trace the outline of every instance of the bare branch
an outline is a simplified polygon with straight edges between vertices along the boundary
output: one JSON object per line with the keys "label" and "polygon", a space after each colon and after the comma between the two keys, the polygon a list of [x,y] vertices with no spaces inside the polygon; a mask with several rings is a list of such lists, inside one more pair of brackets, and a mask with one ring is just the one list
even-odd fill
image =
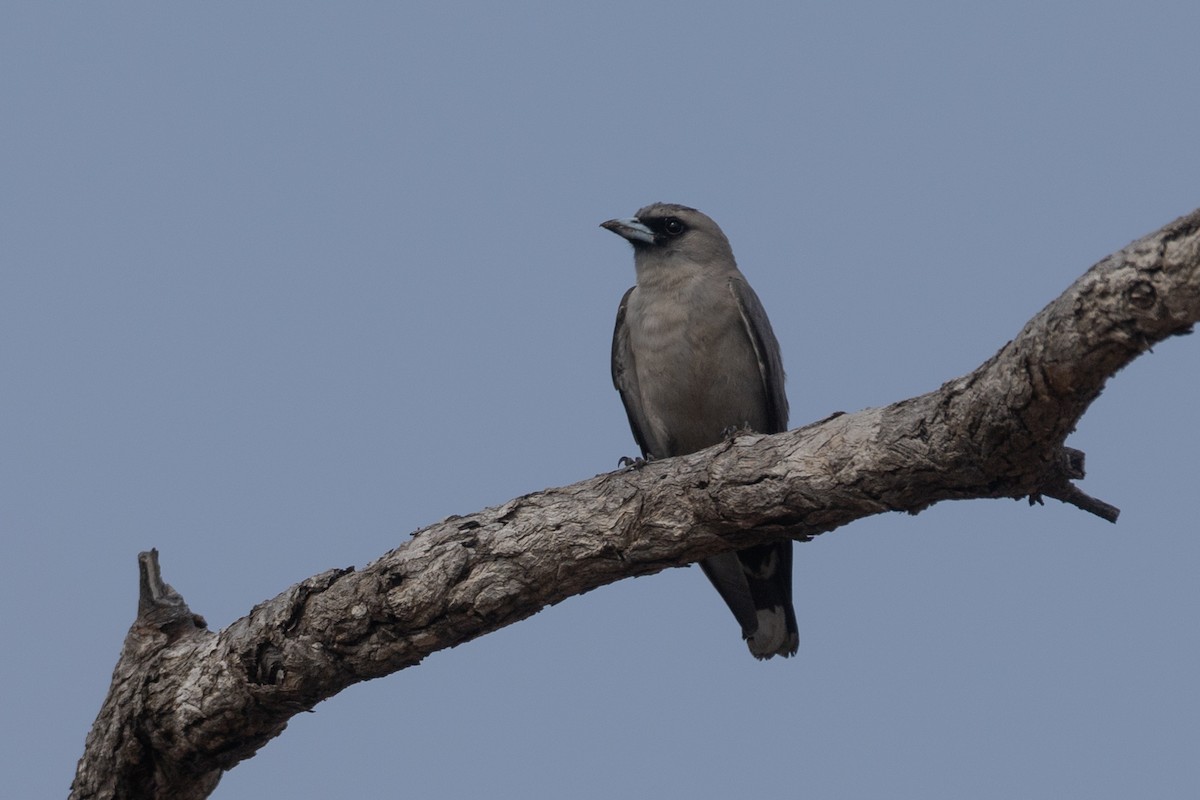
{"label": "bare branch", "polygon": [[503,627],[569,597],[627,577],[651,573],[782,535],[804,541],[863,517],[887,511],[917,512],[945,499],[1052,497],[1115,522],[1118,509],[1084,494],[1071,481],[1083,477],[1083,454],[1063,444],[1109,378],[1154,343],[1188,331],[1200,317],[1200,214],[1198,210],[1098,263],[1032,319],[1016,337],[978,369],[930,393],[881,408],[843,414],[777,436],[742,436],[696,454],[609,473],[576,484],[519,497],[503,505],[431,525],[362,570],[330,570],[289,588],[219,633],[209,632],[159,576],[156,553],[142,554],[142,602],[77,772],[72,797],[205,797],[222,774],[282,731],[290,717],[354,683],[412,666],[429,654]]}
{"label": "bare branch", "polygon": [[1085,457],[1083,452],[1073,448],[1063,447],[1060,459],[1060,476],[1058,480],[1050,479],[1041,494],[1034,493],[1029,496],[1030,505],[1042,504],[1042,495],[1048,496],[1079,508],[1113,523],[1117,521],[1120,512],[1118,508],[1090,496],[1070,482],[1085,477],[1084,465]]}

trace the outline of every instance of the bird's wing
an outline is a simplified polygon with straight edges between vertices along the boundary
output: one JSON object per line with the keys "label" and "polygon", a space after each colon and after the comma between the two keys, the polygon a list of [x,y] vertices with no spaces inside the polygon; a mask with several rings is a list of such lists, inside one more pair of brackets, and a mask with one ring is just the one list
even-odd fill
{"label": "bird's wing", "polygon": [[[792,542],[784,540],[741,550],[733,554],[741,574],[736,573],[727,557],[723,563],[705,563],[705,571],[732,610],[741,625],[751,653],[761,659],[779,655],[786,657],[795,654],[798,648],[798,629],[792,602]],[[778,433],[787,430],[788,408],[780,348],[760,300],[746,281],[738,275],[728,280],[746,331],[756,355],[767,406],[767,416],[771,429],[762,433]]]}
{"label": "bird's wing", "polygon": [[771,429],[760,433],[778,433],[787,430],[788,412],[788,403],[785,390],[785,379],[779,345],[762,304],[755,292],[743,278],[737,276],[729,278],[729,287],[738,306],[743,323],[754,349],[757,358],[765,395],[768,405],[768,418],[771,423]]}
{"label": "bird's wing", "polygon": [[613,384],[620,394],[633,435],[644,457],[651,457],[647,442],[648,423],[641,405],[642,401],[626,321],[626,311],[629,298],[636,286],[626,291],[621,300],[618,310],[613,338],[611,364]]}
{"label": "bird's wing", "polygon": [[754,634],[758,627],[756,603],[752,594],[745,570],[736,552],[727,552],[702,560],[700,565],[704,573],[734,615],[742,630],[743,639],[747,639]]}

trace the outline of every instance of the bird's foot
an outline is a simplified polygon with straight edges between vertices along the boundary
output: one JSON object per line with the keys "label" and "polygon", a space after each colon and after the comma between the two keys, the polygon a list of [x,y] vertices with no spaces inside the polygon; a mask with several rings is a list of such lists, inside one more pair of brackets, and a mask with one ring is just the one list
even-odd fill
{"label": "bird's foot", "polygon": [[644,467],[649,463],[649,459],[641,457],[632,458],[627,456],[622,456],[618,462],[618,467],[630,470],[638,470]]}
{"label": "bird's foot", "polygon": [[739,435],[752,433],[756,432],[750,426],[749,421],[743,423],[731,425],[722,430],[722,436],[723,440],[728,441]]}

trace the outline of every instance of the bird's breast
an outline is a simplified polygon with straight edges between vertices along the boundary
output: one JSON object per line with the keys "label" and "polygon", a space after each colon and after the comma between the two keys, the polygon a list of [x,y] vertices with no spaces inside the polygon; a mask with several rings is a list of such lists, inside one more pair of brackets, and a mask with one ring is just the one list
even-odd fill
{"label": "bird's breast", "polygon": [[762,431],[768,427],[767,406],[759,363],[726,280],[644,291],[642,285],[630,296],[626,317],[643,410],[650,428],[647,434],[649,450],[657,457],[687,454],[719,442],[728,428],[745,426]]}

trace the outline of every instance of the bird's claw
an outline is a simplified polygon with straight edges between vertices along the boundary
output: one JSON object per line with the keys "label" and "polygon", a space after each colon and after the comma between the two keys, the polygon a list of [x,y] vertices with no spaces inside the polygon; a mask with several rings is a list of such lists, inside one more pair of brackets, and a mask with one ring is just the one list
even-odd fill
{"label": "bird's claw", "polygon": [[727,441],[733,439],[737,436],[744,433],[754,433],[748,421],[740,424],[731,425],[722,430],[722,438]]}

